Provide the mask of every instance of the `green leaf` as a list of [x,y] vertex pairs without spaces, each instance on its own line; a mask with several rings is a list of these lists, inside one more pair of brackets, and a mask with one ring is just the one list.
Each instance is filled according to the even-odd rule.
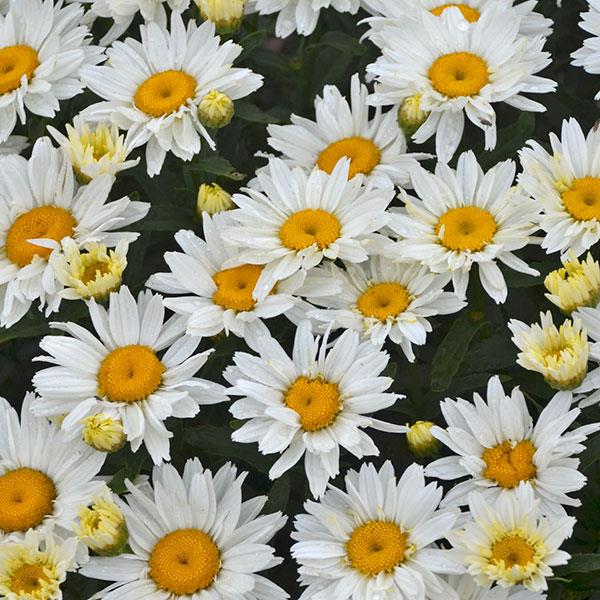
[[353,56],[361,56],[367,52],[367,48],[356,38],[340,31],[331,31],[323,35],[319,41],[319,42],[309,45],[307,49],[309,50],[321,47],[329,47],[334,48],[346,55]]
[[581,470],[585,472],[588,469],[597,462],[600,461],[600,435],[594,437],[586,443],[586,449],[581,456]]
[[140,473],[143,467],[147,457],[141,451],[132,457],[128,458],[125,465],[114,474],[108,485],[115,494],[122,494],[126,492],[125,480],[134,481]]
[[184,167],[191,171],[205,173],[227,178],[232,180],[239,181],[245,179],[246,175],[242,173],[237,172],[231,163],[227,159],[217,156],[198,159]]
[[468,362],[465,362],[461,371],[464,373],[478,373],[486,371],[494,373],[500,370],[512,367],[516,363],[517,348],[508,336],[496,334],[473,345],[470,352]]
[[465,357],[469,346],[475,335],[486,322],[482,319],[474,322],[465,314],[461,314],[453,323],[449,331],[439,346],[434,356],[431,377],[431,390],[435,392],[443,392],[449,387],[453,379]]
[[600,570],[600,554],[584,553],[580,554],[573,554],[568,564],[557,569],[557,574],[562,575],[572,573],[588,573],[592,571]]
[[271,509],[285,512],[288,504],[291,488],[290,480],[288,475],[283,475],[274,482],[269,493],[269,504]]
[[282,121],[280,118],[269,112],[264,111],[254,104],[250,102],[241,101],[236,103],[235,108],[235,113],[236,117],[249,122],[268,124],[275,123],[281,123]]

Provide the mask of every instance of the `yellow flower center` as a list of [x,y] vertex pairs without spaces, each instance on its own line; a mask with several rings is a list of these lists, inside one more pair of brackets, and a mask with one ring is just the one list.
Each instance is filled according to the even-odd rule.
[[135,93],[134,98],[135,105],[143,112],[153,117],[158,117],[170,114],[176,111],[195,95],[197,83],[194,77],[182,71],[176,70],[167,70],[153,75],[140,84]]
[[44,570],[43,566],[39,564],[24,564],[16,569],[12,574],[10,580],[10,588],[13,593],[30,594],[38,591],[42,588],[43,584],[50,581]]
[[446,248],[456,251],[479,251],[492,241],[493,237],[497,230],[497,226],[494,218],[487,210],[472,206],[451,209],[441,216],[436,227],[436,233],[440,234],[443,227],[442,243]]
[[7,233],[5,245],[6,255],[11,262],[22,268],[30,264],[36,255],[47,260],[51,253],[51,249],[30,243],[26,240],[42,238],[50,239],[60,242],[63,238],[72,236],[77,223],[71,213],[65,209],[54,206],[43,206],[32,209],[17,217]]
[[334,421],[341,408],[340,392],[336,384],[331,383],[320,378],[311,379],[303,376],[298,378],[287,391],[284,396],[284,402],[287,407],[293,410],[299,415],[302,428],[306,431],[314,432],[330,426]]
[[195,529],[180,529],[166,535],[157,542],[152,551],[148,562],[149,568],[149,574],[159,588],[177,595],[191,595],[210,586],[221,569],[221,559],[219,549],[209,536],[201,530]]
[[161,384],[165,367],[156,355],[153,350],[146,346],[140,345],[130,345],[117,348],[109,353],[101,363],[98,375],[99,395],[113,402],[124,402],[131,403],[145,399],[158,389]]
[[279,232],[279,237],[283,245],[289,249],[299,251],[308,248],[315,243],[321,250],[333,243],[341,236],[341,225],[336,216],[322,209],[306,209],[291,215],[282,225]]
[[437,16],[439,16],[448,8],[454,7],[459,9],[463,16],[466,20],[472,23],[478,21],[480,17],[479,11],[473,8],[468,5],[463,3],[459,4],[455,3],[447,3],[439,6],[430,10],[431,13]]
[[80,281],[85,285],[102,277],[102,276],[110,273],[110,266],[106,262],[100,261],[94,261],[85,267],[81,276]]
[[239,311],[251,311],[254,307],[256,303],[253,297],[253,292],[264,266],[246,264],[240,266],[220,271],[213,275],[213,280],[217,286],[217,290],[213,296],[213,301],[224,308]]
[[401,530],[395,523],[383,521],[371,521],[355,529],[352,533],[346,545],[347,557],[352,567],[365,576],[376,576],[380,573],[389,573],[405,560],[408,542],[408,535]]
[[596,219],[600,220],[600,178],[588,177],[579,179],[575,179],[572,183],[570,188],[562,194],[562,200],[566,209],[575,220],[586,221]]
[[503,562],[505,568],[511,568],[515,566],[524,567],[531,563],[535,555],[535,547],[531,544],[520,535],[516,534],[510,534],[496,541],[492,546],[492,560],[497,564]]
[[434,88],[440,93],[451,98],[476,95],[489,81],[488,65],[480,56],[467,52],[458,52],[444,55],[436,59],[430,68],[428,74]]
[[321,152],[317,160],[317,166],[324,171],[331,174],[341,158],[346,157],[351,160],[348,177],[351,179],[359,173],[367,175],[379,164],[381,157],[381,153],[379,149],[373,141],[369,139],[361,137],[349,137],[331,144]]
[[536,468],[533,463],[533,459],[536,449],[530,441],[524,440],[514,445],[508,440],[493,448],[486,448],[483,453],[482,458],[486,465],[484,477],[495,482],[503,488],[514,488],[522,481],[528,481],[536,476]]
[[399,283],[391,282],[371,285],[357,300],[357,307],[360,312],[367,317],[372,317],[385,322],[387,318],[397,316],[406,310],[411,301],[410,295],[405,287]]
[[53,481],[46,475],[40,471],[23,467],[9,471],[0,476],[0,530],[7,533],[16,532],[24,532],[41,524],[45,517],[53,513],[53,503],[57,496],[57,492]]
[[17,89],[21,86],[22,77],[25,75],[28,81],[30,81],[36,68],[39,64],[37,52],[32,48],[26,45],[14,45],[6,47],[0,49],[0,94],[8,93]]

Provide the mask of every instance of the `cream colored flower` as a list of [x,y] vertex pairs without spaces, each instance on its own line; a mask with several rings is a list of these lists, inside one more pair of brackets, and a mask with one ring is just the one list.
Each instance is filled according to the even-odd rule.
[[83,252],[71,238],[63,241],[63,252],[52,255],[50,261],[56,277],[66,287],[58,294],[63,298],[71,300],[94,298],[98,300],[107,298],[110,292],[118,290],[121,284],[122,276],[127,264],[128,243],[122,239],[114,249],[107,250],[106,245],[102,244],[92,243],[85,245]]
[[103,452],[116,452],[125,445],[126,437],[122,420],[105,413],[99,413],[86,417],[83,421],[82,436],[84,440],[88,445],[97,450]]
[[600,266],[589,253],[584,261],[579,261],[575,254],[571,251],[562,259],[563,267],[553,271],[546,277],[544,284],[549,293],[544,295],[565,313],[569,314],[580,307],[592,307],[596,306],[600,297]]
[[437,454],[439,447],[439,441],[431,434],[431,429],[435,424],[428,421],[416,421],[413,425],[409,426],[409,429],[406,435],[408,446],[411,452],[417,457],[434,456]]
[[216,29],[219,33],[230,33],[238,30],[244,18],[246,1],[244,0],[195,0],[203,19],[212,21],[215,25]]
[[199,217],[202,218],[202,213],[205,212],[212,216],[217,213],[229,210],[234,207],[230,194],[217,184],[201,184],[198,191],[197,204],[196,208]]

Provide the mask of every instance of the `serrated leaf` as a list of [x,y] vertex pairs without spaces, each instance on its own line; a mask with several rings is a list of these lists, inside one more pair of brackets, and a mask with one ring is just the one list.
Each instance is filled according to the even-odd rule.
[[443,392],[449,387],[453,379],[465,357],[469,346],[475,335],[485,323],[484,319],[472,323],[466,314],[461,314],[453,323],[448,332],[435,353],[432,366],[431,381],[431,390],[435,392]]

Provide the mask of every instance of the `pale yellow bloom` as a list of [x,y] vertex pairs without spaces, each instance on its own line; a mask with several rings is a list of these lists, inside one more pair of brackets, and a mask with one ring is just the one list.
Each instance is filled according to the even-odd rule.
[[70,239],[66,239],[63,244],[63,252],[52,254],[50,261],[56,277],[66,288],[59,293],[63,298],[71,300],[92,298],[103,299],[107,297],[111,291],[116,291],[120,288],[123,273],[127,265],[127,259],[128,243],[120,240],[115,249],[108,250],[104,244],[87,244],[83,251]]
[[0,597],[9,600],[59,600],[63,598],[60,586],[65,581],[67,572],[74,571],[77,567],[75,556],[78,544],[76,538],[72,537],[64,541],[57,539],[51,531],[43,534],[38,531],[31,529],[25,534],[24,539],[8,540],[0,545]]
[[569,314],[580,307],[595,307],[600,299],[600,266],[589,253],[584,261],[579,261],[577,257],[572,251],[563,260],[563,267],[553,271],[547,276],[544,283],[549,293],[545,294],[548,299],[565,313]]
[[543,375],[546,382],[553,388],[559,390],[569,390],[578,387],[584,379],[587,373],[589,350],[587,332],[578,317],[574,316],[572,321],[568,319],[558,328],[554,325],[551,313],[541,313],[541,324],[534,324],[530,326],[514,319],[509,322],[509,327],[513,334],[513,341],[521,351],[518,355],[517,363],[526,369],[538,372]]
[[201,101],[198,107],[198,115],[201,122],[204,126],[213,129],[225,127],[230,123],[235,113],[234,104],[231,98],[225,94],[213,89],[207,93]]
[[122,421],[102,413],[100,413],[86,417],[83,421],[83,426],[82,435],[85,442],[96,450],[103,452],[113,452],[117,451],[124,446],[126,439]]
[[81,507],[79,515],[80,521],[76,533],[80,541],[97,554],[104,556],[116,555],[122,552],[128,540],[128,534],[124,517],[121,511],[114,501],[111,492],[106,486],[100,495],[94,497],[90,506]]
[[243,20],[245,12],[245,0],[195,0],[200,10],[201,15],[203,19],[212,21],[219,33],[230,33],[238,30]]
[[126,160],[127,156],[134,146],[120,134],[116,125],[100,123],[92,127],[80,117],[76,116],[72,125],[66,124],[67,138],[53,127],[49,126],[48,131],[66,152],[78,177],[82,182],[86,183],[102,174],[108,174],[114,177],[118,172],[133,167],[139,162],[139,158],[134,160]]
[[417,457],[434,456],[437,454],[439,447],[439,441],[431,434],[431,429],[435,424],[428,421],[417,421],[411,426],[409,426],[409,430],[406,435],[409,448],[412,453]]
[[420,95],[415,95],[410,97],[405,98],[401,104],[398,111],[398,123],[407,136],[411,136],[425,121],[429,117],[429,112],[423,111],[420,105]]
[[197,200],[197,211],[199,218],[205,212],[212,216],[217,213],[229,210],[234,207],[230,194],[217,184],[202,184],[199,188]]

